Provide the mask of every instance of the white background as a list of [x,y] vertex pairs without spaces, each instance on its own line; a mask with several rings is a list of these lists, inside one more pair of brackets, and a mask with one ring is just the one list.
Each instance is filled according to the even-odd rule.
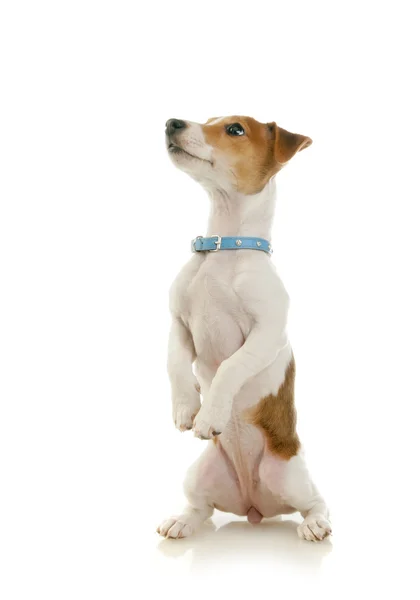
[[[117,1],[28,2],[2,0],[0,11],[0,270],[1,417],[0,422],[0,589],[2,599],[98,599],[254,597],[378,597],[385,592],[409,599],[419,593],[415,569],[419,532],[418,474],[419,470],[419,160],[418,29],[414,2],[141,2]],[[170,164],[164,147],[164,123],[170,116],[197,121],[226,114],[246,114],[312,137],[314,143],[279,175],[273,258],[292,298],[289,329],[298,366],[297,397],[300,431],[314,478],[331,505],[334,540],[316,545],[297,541],[294,523],[267,522],[256,528],[220,512],[194,539],[162,543],[154,531],[160,520],[182,508],[182,475],[205,444],[173,429],[166,366],[168,286],[189,255],[189,239],[205,231],[208,206],[204,191]]]

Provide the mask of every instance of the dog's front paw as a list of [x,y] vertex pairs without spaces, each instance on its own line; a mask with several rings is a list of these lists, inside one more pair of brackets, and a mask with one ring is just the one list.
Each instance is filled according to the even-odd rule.
[[219,414],[213,410],[209,410],[204,406],[202,406],[195,419],[193,425],[193,430],[196,437],[206,440],[212,439],[223,432],[228,422],[230,415],[221,413]]
[[191,402],[186,403],[182,401],[174,405],[173,412],[173,418],[176,428],[182,431],[191,430],[193,426],[193,421],[200,409],[201,404],[198,395],[197,401]]
[[193,425],[193,420],[201,408],[200,387],[197,378],[193,377],[188,381],[183,380],[182,385],[176,385],[172,387],[172,413],[175,426],[181,431],[191,430]]
[[332,532],[331,525],[328,519],[322,515],[308,515],[298,527],[297,531],[300,538],[310,541],[320,541],[329,536]]

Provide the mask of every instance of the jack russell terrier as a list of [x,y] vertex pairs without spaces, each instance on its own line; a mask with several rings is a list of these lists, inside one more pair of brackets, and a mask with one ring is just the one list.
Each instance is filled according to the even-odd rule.
[[203,125],[171,118],[166,124],[166,142],[169,155],[175,165],[201,184],[209,194],[211,206],[207,237],[198,236],[192,243],[193,256],[172,285],[170,296],[172,323],[169,343],[168,370],[172,391],[173,419],[179,431],[192,430],[198,438],[209,441],[202,455],[189,469],[185,482],[185,493],[189,503],[181,514],[165,520],[156,530],[164,537],[183,538],[188,536],[217,509],[247,517],[250,523],[257,524],[263,518],[300,511],[304,519],[297,529],[300,538],[312,541],[322,540],[331,533],[328,509],[307,471],[296,429],[296,413],[294,403],[295,362],[286,330],[289,297],[271,261],[271,229],[275,205],[275,174],[297,153],[312,144],[311,138],[289,132],[272,123],[263,124],[251,118],[235,116],[211,119]]

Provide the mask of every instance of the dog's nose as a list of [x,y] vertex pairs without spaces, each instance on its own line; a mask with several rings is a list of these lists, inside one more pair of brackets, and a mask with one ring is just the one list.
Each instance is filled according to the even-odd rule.
[[170,135],[174,133],[178,130],[180,130],[186,128],[186,122],[178,119],[169,119],[166,123],[166,135]]

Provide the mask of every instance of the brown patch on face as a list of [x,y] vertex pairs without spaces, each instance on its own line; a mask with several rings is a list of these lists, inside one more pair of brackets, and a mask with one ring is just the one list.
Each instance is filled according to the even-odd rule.
[[261,429],[267,441],[268,449],[274,454],[281,456],[282,459],[288,460],[299,452],[300,442],[296,432],[296,413],[294,401],[295,362],[293,356],[285,372],[285,378],[276,395],[269,395],[262,399],[250,414],[250,422],[254,425]]
[[[239,191],[246,194],[254,194],[262,190],[267,183],[296,152],[310,145],[310,138],[291,133],[278,127],[275,123],[263,124],[250,117],[233,116],[224,118],[213,124],[211,119],[202,127],[206,142],[213,147],[215,158],[226,162],[227,168],[234,173]],[[245,135],[233,136],[228,134],[227,127],[235,123],[239,123],[245,131]]]

